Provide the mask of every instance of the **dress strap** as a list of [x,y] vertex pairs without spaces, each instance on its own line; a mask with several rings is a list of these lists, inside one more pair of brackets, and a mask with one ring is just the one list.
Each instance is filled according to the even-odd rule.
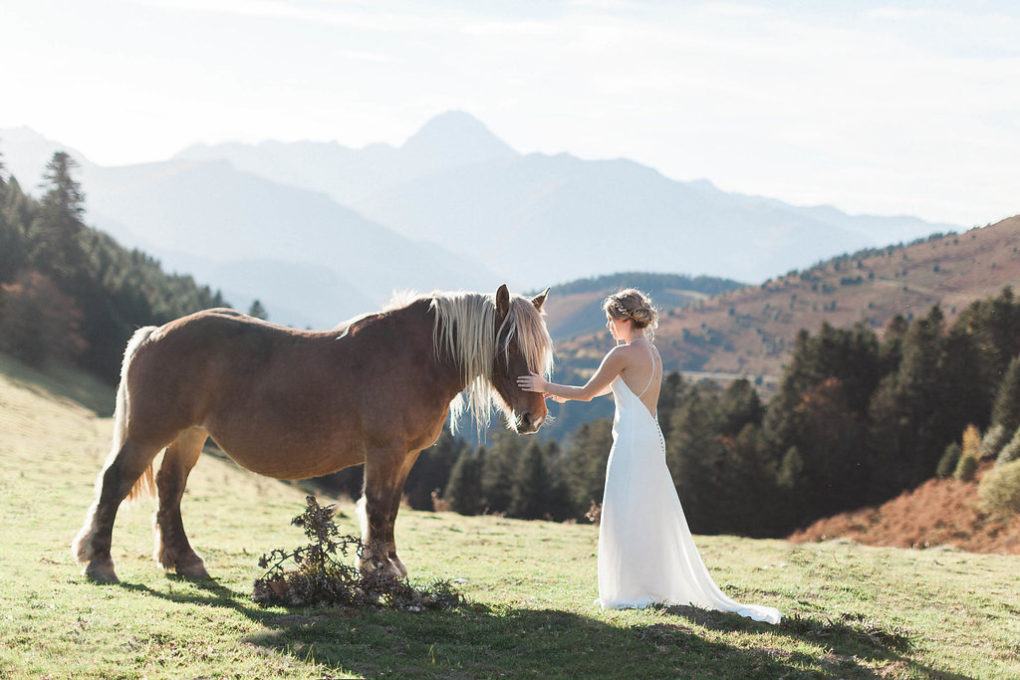
[[640,393],[636,395],[639,399],[652,385],[655,378],[656,367],[658,363],[657,360],[656,353],[653,346],[649,343],[649,351],[652,361],[652,372],[648,383],[644,389]]

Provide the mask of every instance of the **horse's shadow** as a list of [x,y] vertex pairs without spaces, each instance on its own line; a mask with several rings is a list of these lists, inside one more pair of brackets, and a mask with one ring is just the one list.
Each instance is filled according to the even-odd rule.
[[[168,575],[172,581],[190,584],[190,589],[159,591],[144,585],[123,583],[119,587],[179,603],[230,608],[266,629],[238,642],[314,664],[327,673],[355,673],[369,677],[480,678],[498,677],[590,678],[790,678],[813,677],[870,678],[887,677],[875,667],[914,677],[948,680],[971,680],[966,676],[934,670],[909,657],[913,643],[906,634],[869,625],[862,617],[847,614],[836,619],[794,616],[773,627],[730,614],[689,607],[657,607],[657,620],[649,624],[623,627],[571,612],[471,604],[456,610],[408,613],[378,608],[264,608],[251,602],[247,594],[222,585],[214,579],[188,580]],[[752,643],[731,644],[704,639],[692,625],[722,632],[737,632],[760,636]],[[797,651],[797,641],[823,645],[828,651],[822,656]]]

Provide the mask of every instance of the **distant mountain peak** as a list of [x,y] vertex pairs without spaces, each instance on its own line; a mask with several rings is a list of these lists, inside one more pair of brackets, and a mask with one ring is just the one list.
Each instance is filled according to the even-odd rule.
[[49,141],[41,134],[37,132],[32,128],[25,125],[8,128],[0,129],[0,141],[6,140],[15,142],[36,141]]
[[448,111],[430,119],[402,145],[401,151],[414,155],[441,155],[453,158],[483,161],[518,156],[517,152],[498,137],[483,122],[463,111]]

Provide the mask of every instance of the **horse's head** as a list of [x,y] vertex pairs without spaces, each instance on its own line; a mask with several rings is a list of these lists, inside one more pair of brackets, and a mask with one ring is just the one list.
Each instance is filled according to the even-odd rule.
[[517,377],[532,372],[547,375],[551,371],[552,357],[552,342],[540,313],[549,289],[530,300],[518,297],[511,298],[506,286],[502,284],[496,294],[496,349],[491,372],[491,382],[510,412],[507,414],[519,434],[536,432],[546,419],[547,411],[544,394],[521,390],[517,385]]

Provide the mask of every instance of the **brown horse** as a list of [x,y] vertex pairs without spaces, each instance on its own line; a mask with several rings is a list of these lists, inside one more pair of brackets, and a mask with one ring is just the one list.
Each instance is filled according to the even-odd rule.
[[[243,468],[280,479],[299,479],[323,475],[364,462],[364,493],[359,505],[364,545],[357,567],[406,577],[406,569],[396,554],[393,529],[405,480],[420,451],[436,442],[448,414],[453,426],[462,409],[469,408],[482,428],[495,402],[518,433],[537,432],[547,415],[543,394],[518,390],[515,377],[533,372],[550,373],[553,347],[540,311],[548,290],[531,300],[510,294],[502,285],[494,296],[470,293],[435,294],[418,298],[401,307],[359,317],[332,331],[302,331],[262,322],[228,309],[208,310],[136,332],[127,346],[117,398],[113,447],[97,483],[97,496],[71,549],[90,579],[116,581],[110,550],[113,525],[119,503],[144,491],[159,495],[155,519],[156,559],[166,568],[188,577],[207,577],[204,562],[187,541],[179,508],[188,476],[209,436]],[[165,449],[157,474],[153,472],[157,454]]]

